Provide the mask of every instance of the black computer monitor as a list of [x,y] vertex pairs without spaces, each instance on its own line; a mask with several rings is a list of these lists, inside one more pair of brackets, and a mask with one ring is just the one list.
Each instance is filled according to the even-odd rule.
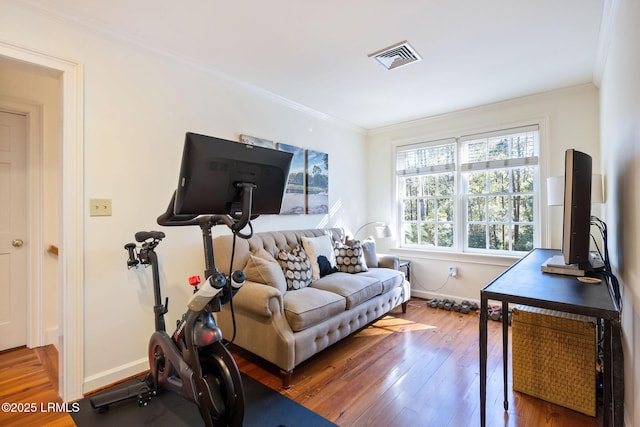
[[242,190],[238,183],[250,183],[254,185],[251,215],[270,214],[279,214],[287,181],[292,154],[285,152],[188,132],[185,139],[179,178],[174,205],[174,214],[179,215],[237,214],[242,200]]

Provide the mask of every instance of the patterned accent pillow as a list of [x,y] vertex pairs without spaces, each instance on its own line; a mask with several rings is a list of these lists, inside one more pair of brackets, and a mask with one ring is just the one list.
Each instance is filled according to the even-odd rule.
[[307,286],[311,283],[312,276],[311,265],[308,257],[301,246],[297,245],[290,253],[285,250],[280,250],[277,255],[277,259],[284,273],[288,290],[295,290],[303,288]]
[[364,259],[361,243],[356,240],[350,245],[344,244],[340,242],[335,242],[334,246],[334,250],[336,258],[336,262],[339,272],[356,273],[368,271],[368,268]]
[[331,267],[335,267],[336,263],[333,246],[333,239],[328,234],[316,237],[310,237],[302,236],[301,241],[305,252],[310,260],[312,271],[312,281],[318,280],[321,277],[318,260],[319,256],[324,256],[329,262]]

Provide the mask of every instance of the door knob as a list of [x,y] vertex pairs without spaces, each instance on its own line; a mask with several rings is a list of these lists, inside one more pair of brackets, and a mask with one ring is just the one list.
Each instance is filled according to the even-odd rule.
[[15,247],[21,247],[23,244],[24,243],[22,239],[17,238],[12,241],[12,245]]

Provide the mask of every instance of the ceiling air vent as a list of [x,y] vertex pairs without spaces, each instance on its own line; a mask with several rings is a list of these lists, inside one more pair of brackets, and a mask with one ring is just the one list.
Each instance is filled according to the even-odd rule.
[[369,57],[374,59],[387,69],[389,70],[419,61],[422,59],[414,49],[409,45],[407,41],[404,41],[397,44],[368,55]]

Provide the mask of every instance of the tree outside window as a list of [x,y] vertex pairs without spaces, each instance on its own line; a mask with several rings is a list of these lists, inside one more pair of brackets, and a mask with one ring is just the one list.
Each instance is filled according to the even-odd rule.
[[539,234],[537,207],[538,154],[539,146],[537,126],[484,135],[480,135],[399,148],[397,158],[398,189],[402,237],[401,246],[479,252],[524,252],[533,248]]

